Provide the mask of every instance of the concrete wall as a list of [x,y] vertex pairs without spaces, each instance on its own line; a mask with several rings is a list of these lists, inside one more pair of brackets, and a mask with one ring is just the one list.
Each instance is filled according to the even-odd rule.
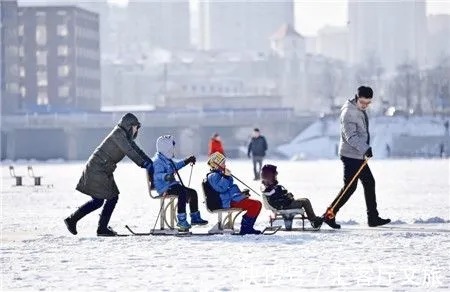
[[[141,127],[136,142],[148,156],[152,157],[156,151],[156,141],[159,136],[169,134],[175,136],[177,157],[182,158],[190,155],[207,156],[209,141],[213,133],[217,132],[221,135],[225,149],[229,157],[241,157],[246,154],[238,149],[242,146],[246,147],[254,127],[259,127],[268,140],[269,146],[269,152],[274,149],[276,145],[287,142],[305,127],[307,122],[282,124],[265,121],[260,124],[247,126],[225,126],[219,127],[211,126],[185,125],[177,127]],[[64,128],[32,128],[10,129],[1,133],[1,159],[33,159],[44,160],[51,159],[86,160],[112,129],[112,127],[80,128]]]
[[6,159],[7,155],[6,148],[7,150],[7,136],[6,132],[1,131],[0,144],[0,150],[1,148],[0,159],[2,160]]
[[421,136],[399,136],[393,139],[392,151],[391,156],[396,157],[441,157],[441,144],[446,156],[450,156],[450,136],[429,136],[425,137]]
[[[9,134],[7,139],[8,143],[8,147],[7,151],[9,158],[16,159],[34,159],[43,160],[59,158],[67,159],[67,142],[65,133],[63,129],[41,129],[38,131],[30,129],[21,129]],[[9,147],[13,145],[13,150]]]

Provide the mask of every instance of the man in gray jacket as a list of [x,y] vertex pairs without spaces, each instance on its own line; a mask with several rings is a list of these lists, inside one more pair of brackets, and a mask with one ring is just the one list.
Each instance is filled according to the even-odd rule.
[[66,226],[71,233],[77,235],[76,225],[79,220],[88,214],[99,208],[104,204],[99,220],[97,232],[97,236],[116,236],[117,234],[108,225],[110,219],[113,211],[118,200],[119,191],[114,179],[113,174],[117,163],[127,156],[136,164],[142,168],[146,168],[149,173],[153,173],[153,165],[152,161],[136,144],[134,140],[137,136],[140,124],[136,116],[130,113],[128,113],[121,118],[118,124],[95,150],[88,160],[81,177],[76,188],[79,191],[93,198],[80,207],[70,216],[64,220]]
[[[344,167],[344,186],[330,206],[335,206],[330,212],[330,207],[324,216],[325,221],[330,227],[338,229],[340,225],[336,223],[334,216],[347,201],[356,190],[358,180],[356,179],[348,189],[346,193],[342,194],[347,186],[364,162],[365,158],[369,158],[373,156],[370,144],[369,121],[366,111],[371,102],[373,95],[373,91],[370,87],[362,86],[358,88],[358,92],[354,99],[346,101],[342,108],[340,117],[341,131],[339,154]],[[368,220],[368,226],[373,227],[383,225],[389,223],[391,219],[384,219],[380,218],[377,210],[377,206],[375,188],[375,180],[367,163],[360,173],[359,178],[363,185],[367,210]]]

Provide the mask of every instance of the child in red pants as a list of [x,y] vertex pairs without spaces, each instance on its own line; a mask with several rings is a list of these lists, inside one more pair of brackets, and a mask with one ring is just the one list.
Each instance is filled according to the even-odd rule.
[[261,210],[262,205],[260,201],[254,200],[249,198],[249,192],[242,192],[237,185],[233,183],[233,179],[230,172],[225,165],[225,158],[220,152],[215,152],[210,157],[207,164],[211,167],[211,171],[207,176],[208,183],[215,191],[219,193],[222,204],[222,208],[240,208],[247,211],[242,217],[240,233],[241,235],[250,234],[261,234],[261,231],[253,229],[255,222]]

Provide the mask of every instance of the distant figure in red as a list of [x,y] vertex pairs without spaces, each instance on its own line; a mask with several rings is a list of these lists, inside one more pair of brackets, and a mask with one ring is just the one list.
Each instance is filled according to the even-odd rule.
[[223,155],[225,155],[221,139],[218,133],[214,133],[209,143],[209,149],[208,156],[216,152],[218,152],[222,154]]

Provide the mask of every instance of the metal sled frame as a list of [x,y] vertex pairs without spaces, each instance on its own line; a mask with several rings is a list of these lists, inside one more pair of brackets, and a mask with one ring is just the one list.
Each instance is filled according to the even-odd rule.
[[[270,211],[271,211],[271,215],[269,218],[269,222],[271,229],[273,226],[273,222],[277,221],[278,220],[282,220],[286,217],[292,217],[293,220],[298,219],[302,221],[302,228],[301,230],[305,231],[305,220],[308,219],[305,215],[305,211],[302,209],[292,209],[278,210],[272,207],[269,203],[267,199],[267,196],[263,195],[262,194],[262,199],[264,207]],[[290,230],[285,230],[288,231],[296,231],[299,229],[293,228]]]
[[165,193],[163,195],[159,195],[152,187],[152,181],[147,171],[146,173],[148,186],[148,192],[151,198],[160,200],[160,210],[159,214],[160,228],[158,229],[151,229],[149,234],[177,234],[178,230],[176,228],[177,219],[176,215],[177,209],[177,202],[178,196],[172,195]]

